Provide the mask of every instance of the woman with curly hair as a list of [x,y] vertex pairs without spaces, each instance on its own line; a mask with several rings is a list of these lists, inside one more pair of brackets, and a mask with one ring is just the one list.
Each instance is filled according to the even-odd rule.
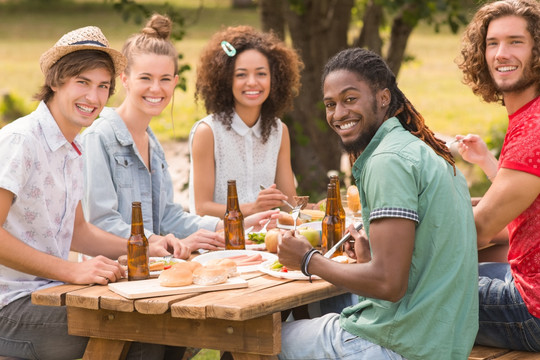
[[[224,216],[226,210],[227,180],[236,180],[241,210],[245,215],[281,206],[284,199],[294,204],[295,184],[290,159],[290,144],[288,127],[278,118],[291,108],[293,99],[298,93],[300,85],[300,74],[303,64],[295,51],[289,48],[273,34],[260,32],[249,26],[230,27],[215,34],[201,55],[196,84],[196,100],[202,100],[209,115],[195,124],[190,133],[191,168],[190,177],[190,211],[202,215]],[[261,185],[267,188],[261,191]]]

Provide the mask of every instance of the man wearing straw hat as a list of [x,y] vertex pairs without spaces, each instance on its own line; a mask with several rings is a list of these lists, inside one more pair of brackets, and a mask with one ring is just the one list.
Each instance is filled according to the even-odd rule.
[[[107,233],[88,223],[84,218],[80,201],[83,189],[81,148],[77,138],[81,129],[92,124],[114,91],[116,77],[125,67],[126,60],[121,53],[109,47],[107,40],[99,28],[90,26],[75,30],[65,35],[50,49],[41,56],[40,65],[45,77],[45,83],[36,97],[40,102],[36,110],[4,127],[0,133],[0,221],[3,225],[0,232],[0,355],[22,358],[57,359],[82,358],[88,338],[67,335],[66,310],[62,307],[48,307],[33,305],[30,296],[33,291],[66,282],[76,284],[106,284],[120,279],[125,273],[116,262],[110,259],[126,253],[126,240]],[[164,355],[164,347],[160,345],[133,343],[128,358],[161,359]],[[94,256],[91,260],[79,263],[67,261],[70,249]],[[163,245],[155,244],[150,250],[153,255],[164,255],[168,253]]]

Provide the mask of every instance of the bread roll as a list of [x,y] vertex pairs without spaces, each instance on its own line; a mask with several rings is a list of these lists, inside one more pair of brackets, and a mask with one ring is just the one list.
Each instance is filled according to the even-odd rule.
[[185,267],[172,267],[166,270],[162,271],[158,278],[161,286],[170,287],[177,287],[189,285],[193,283],[193,275],[189,268],[184,266]]
[[360,201],[358,188],[354,185],[352,185],[348,187],[347,192],[347,206],[351,211],[356,212],[360,209],[361,205],[360,206]]
[[307,215],[311,216],[311,222],[316,221],[320,221],[324,218],[325,214],[325,212],[320,210],[310,209],[305,209],[301,211],[301,212]]
[[173,264],[172,267],[184,267],[188,269],[192,272],[196,269],[203,266],[199,262],[193,261],[188,261],[186,262],[182,262]]
[[198,268],[193,272],[193,283],[199,285],[213,285],[222,283],[226,282],[228,277],[228,273],[226,269],[222,266],[218,265],[211,265]]
[[238,275],[237,270],[237,263],[232,260],[228,258],[222,258],[218,259],[213,259],[209,260],[206,264],[206,266],[220,266],[224,267],[227,271],[227,272],[228,277],[233,277]]
[[[282,211],[283,212],[280,212],[278,219],[279,224],[283,225],[292,226],[294,225],[294,220],[292,216],[292,215]],[[303,224],[304,222],[302,219],[298,218],[297,221],[297,225]]]

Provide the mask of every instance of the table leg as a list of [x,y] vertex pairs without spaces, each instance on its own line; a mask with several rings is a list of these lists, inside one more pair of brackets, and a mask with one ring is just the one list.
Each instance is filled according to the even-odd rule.
[[127,341],[117,340],[104,339],[100,338],[90,338],[83,357],[83,360],[100,359],[122,360],[126,358],[131,342]]

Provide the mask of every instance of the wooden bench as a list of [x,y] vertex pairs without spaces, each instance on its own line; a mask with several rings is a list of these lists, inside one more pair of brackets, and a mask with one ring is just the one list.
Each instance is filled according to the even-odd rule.
[[535,353],[498,348],[482,346],[474,346],[468,358],[468,360],[531,360],[540,360],[540,353]]

